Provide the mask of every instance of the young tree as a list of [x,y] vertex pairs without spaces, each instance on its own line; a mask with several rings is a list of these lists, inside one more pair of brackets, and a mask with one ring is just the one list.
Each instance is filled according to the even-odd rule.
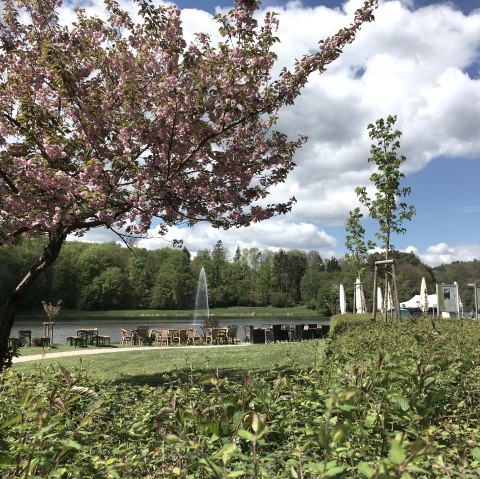
[[[369,137],[377,143],[371,145],[371,155],[367,160],[376,164],[378,171],[372,174],[370,178],[376,189],[375,198],[371,199],[368,195],[365,187],[359,187],[355,190],[361,203],[368,208],[369,215],[379,223],[379,231],[375,234],[381,242],[381,246],[384,251],[385,260],[389,260],[389,252],[395,248],[391,242],[392,234],[404,234],[406,229],[402,226],[405,220],[410,220],[415,213],[415,209],[413,205],[408,206],[402,199],[410,195],[411,187],[401,187],[400,182],[404,175],[400,170],[400,166],[407,159],[402,155],[398,156],[397,151],[400,147],[399,139],[402,133],[398,130],[392,130],[398,117],[389,115],[386,120],[380,119],[374,124],[368,124]],[[385,266],[384,295],[384,301],[386,306],[389,288],[388,266]],[[396,278],[393,279],[394,302],[398,317],[399,312],[398,305],[398,291]],[[385,306],[385,317],[388,310]]]
[[290,72],[285,68],[274,81],[270,75],[276,58],[272,48],[276,41],[277,16],[269,11],[260,24],[253,16],[260,2],[253,0],[237,0],[237,6],[226,15],[216,16],[222,40],[215,46],[208,35],[200,33],[189,43],[184,39],[179,10],[173,6],[154,6],[146,0],[140,0],[138,25],[112,0],[104,0],[109,19],[89,18],[82,9],[77,9],[75,23],[62,26],[57,13],[62,0],[4,0],[0,26],[0,162],[0,244],[7,244],[20,235],[47,238],[42,254],[9,297],[0,314],[0,370],[4,359],[16,307],[32,282],[55,261],[67,236],[98,227],[127,228],[127,233],[146,234],[156,217],[163,235],[172,224],[206,221],[219,228],[247,225],[290,210],[294,198],[278,204],[260,205],[271,187],[283,181],[293,167],[293,153],[305,142],[304,136],[290,142],[284,133],[273,130],[280,107],[293,103],[313,71],[321,72],[340,55],[342,47],[352,42],[363,22],[371,21],[378,0],[367,0],[349,27],[322,42],[319,51],[301,58]]
[[379,222],[379,231],[375,234],[381,242],[381,246],[385,253],[385,259],[389,258],[389,253],[394,247],[391,242],[392,234],[403,234],[406,230],[402,225],[405,220],[410,220],[415,213],[414,205],[408,206],[402,199],[409,195],[411,191],[410,187],[401,187],[400,182],[404,175],[400,170],[400,166],[407,159],[402,155],[398,156],[397,151],[400,147],[399,139],[401,135],[400,130],[392,130],[398,117],[394,116],[388,116],[386,122],[382,119],[377,120],[375,124],[368,124],[369,135],[372,140],[376,140],[376,144],[372,144],[368,161],[376,164],[378,171],[372,174],[370,178],[376,189],[375,195],[373,199],[369,197],[366,187],[356,187],[356,192],[361,203],[367,207],[370,216]]
[[362,277],[363,268],[367,258],[368,250],[374,248],[374,243],[371,241],[365,241],[365,229],[361,223],[364,215],[360,212],[360,208],[356,207],[353,211],[350,211],[345,228],[346,232],[345,241],[345,245],[348,252],[345,256],[347,260],[354,264],[356,269],[356,274],[358,278]]

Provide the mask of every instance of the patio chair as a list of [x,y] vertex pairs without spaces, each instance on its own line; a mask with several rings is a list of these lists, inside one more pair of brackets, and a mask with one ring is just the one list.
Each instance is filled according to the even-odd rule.
[[218,344],[218,333],[219,329],[217,328],[206,328],[205,333],[205,343],[208,344]]
[[190,345],[188,344],[194,345],[196,340],[198,342],[200,341],[200,337],[196,329],[190,328],[188,328],[186,334],[186,345]]
[[178,342],[179,346],[181,344],[185,344],[186,340],[186,338],[187,330],[183,329],[179,329],[181,330],[175,330],[172,335],[172,344],[176,342]]
[[137,328],[137,336],[139,345],[150,344],[152,343],[149,332],[149,327],[139,326]]
[[32,343],[31,338],[32,340],[32,335],[31,330],[19,330],[19,337],[22,341],[22,346],[26,346],[28,344],[31,348]]
[[163,330],[159,330],[157,335],[156,336],[156,344],[159,345],[163,345],[163,344],[167,346],[171,344],[172,338],[171,338],[169,330],[165,329],[161,329]]
[[252,329],[251,342],[254,344],[265,344],[266,342],[266,332],[267,330],[263,328],[254,328]]
[[228,338],[227,336],[228,328],[218,328],[217,344],[228,344]]
[[296,341],[297,339],[297,333],[295,325],[291,325],[293,324],[289,325],[289,335],[290,341]]
[[238,329],[238,325],[229,325],[227,331],[227,341],[232,344],[236,343]]
[[299,340],[299,341],[303,339],[304,324],[297,324],[295,325],[296,335],[296,339]]
[[289,341],[289,331],[286,329],[284,329],[283,325],[279,324],[274,324],[273,327],[273,342]]
[[247,342],[252,342],[252,335],[253,325],[244,325],[244,336],[245,334],[244,341]]
[[157,339],[159,336],[161,332],[161,330],[160,329],[152,328],[153,329],[149,329],[148,336],[151,343],[152,345],[153,343],[157,344]]
[[134,341],[134,331],[132,330],[125,329],[121,329],[121,344],[129,344],[133,345]]

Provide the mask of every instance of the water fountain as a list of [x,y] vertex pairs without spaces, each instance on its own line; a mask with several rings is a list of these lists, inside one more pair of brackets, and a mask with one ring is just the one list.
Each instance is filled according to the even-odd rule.
[[204,323],[209,317],[209,307],[208,296],[207,281],[205,271],[206,270],[202,267],[200,271],[199,276],[197,287],[195,306],[195,311],[193,321],[196,324]]

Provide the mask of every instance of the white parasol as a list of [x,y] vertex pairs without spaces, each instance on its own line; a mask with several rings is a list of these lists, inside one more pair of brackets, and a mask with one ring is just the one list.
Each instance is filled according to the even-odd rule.
[[346,301],[345,292],[343,284],[340,284],[339,289],[339,294],[340,310],[341,314],[345,314],[346,312]]
[[363,284],[361,283],[359,278],[357,278],[355,284],[355,303],[356,313],[361,314],[366,313],[365,300],[363,289]]
[[383,313],[384,307],[383,301],[383,297],[382,290],[380,286],[377,286],[377,310]]
[[429,307],[429,301],[425,277],[422,277],[421,283],[420,294],[420,308],[424,314],[427,312]]
[[387,282],[387,310],[388,312],[392,311],[393,307],[393,302],[391,288],[390,282]]

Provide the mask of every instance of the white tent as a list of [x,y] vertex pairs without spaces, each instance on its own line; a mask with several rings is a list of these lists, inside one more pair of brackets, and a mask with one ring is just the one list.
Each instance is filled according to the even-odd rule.
[[[414,297],[407,301],[400,302],[400,306],[402,307],[409,308],[420,308],[421,302],[421,297],[419,294],[414,296]],[[437,309],[438,305],[437,299],[437,295],[435,294],[429,294],[428,297],[428,304],[430,308],[434,308]]]

